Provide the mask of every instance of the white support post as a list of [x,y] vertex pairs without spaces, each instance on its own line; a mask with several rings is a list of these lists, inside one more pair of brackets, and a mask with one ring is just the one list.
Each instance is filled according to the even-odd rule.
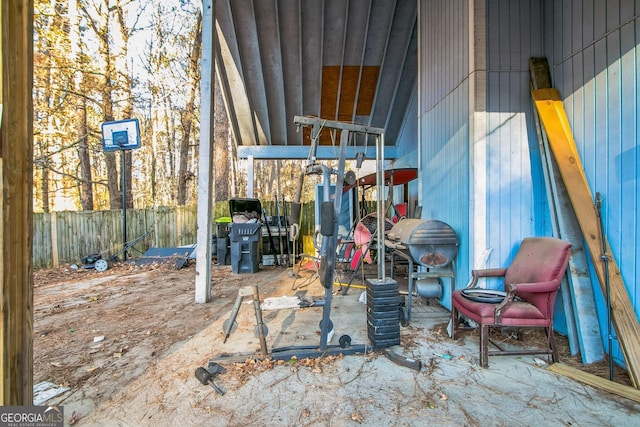
[[214,108],[215,52],[214,45],[215,41],[213,0],[203,0],[203,7],[201,86],[201,100],[199,162],[198,181],[197,232],[195,295],[195,303],[207,303],[211,297],[211,269],[212,247],[211,243],[213,227],[212,223],[213,189],[214,174],[213,165],[213,142]]
[[254,198],[254,156],[250,154],[247,158],[247,198]]

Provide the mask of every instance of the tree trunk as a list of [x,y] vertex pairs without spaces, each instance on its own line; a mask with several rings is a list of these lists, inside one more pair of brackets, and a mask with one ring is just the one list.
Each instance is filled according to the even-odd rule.
[[88,138],[89,132],[87,121],[86,98],[80,95],[84,92],[83,55],[83,47],[81,33],[80,23],[76,0],[68,0],[69,21],[71,50],[71,61],[75,65],[76,69],[73,75],[76,97],[75,104],[76,126],[78,145],[78,156],[80,172],[79,185],[79,194],[81,207],[83,211],[90,211],[94,209],[93,202],[92,168],[88,144]]
[[[116,157],[115,152],[104,152],[107,172],[107,186],[109,194],[110,206],[112,210],[122,208],[120,186]],[[103,57],[107,64],[105,72],[104,85],[102,92],[102,103],[104,122],[114,121],[113,110],[112,91],[111,76],[113,73],[113,67],[109,51],[108,41],[105,40],[101,50],[104,49],[103,53]]]
[[[105,122],[114,121],[112,94],[113,90],[112,83],[115,72],[111,55],[109,43],[108,24],[109,19],[107,13],[107,24],[100,36],[100,52],[106,65],[105,66],[104,84],[102,90],[102,103],[103,117]],[[110,206],[111,210],[122,209],[120,186],[120,182],[117,165],[116,157],[116,153],[112,152],[104,152],[107,172],[107,185],[109,194]]]
[[80,196],[81,206],[83,211],[89,211],[93,210],[93,196],[92,177],[91,162],[88,147],[88,130],[86,116],[86,103],[83,98],[78,103],[76,111],[77,128],[79,141],[78,153],[80,165]]
[[[113,102],[113,86],[112,82],[116,81],[116,75],[109,42],[110,36],[109,28],[110,28],[109,0],[102,0],[101,3],[94,5],[96,7],[98,16],[92,16],[84,6],[83,4],[79,4],[87,17],[87,22],[94,31],[98,39],[98,51],[104,65],[103,85],[100,89],[101,97],[102,116],[104,122],[114,121]],[[121,194],[119,187],[119,177],[117,165],[116,156],[114,152],[104,152],[107,175],[107,185],[109,198],[110,210],[122,209]]]
[[187,200],[187,185],[195,176],[193,172],[188,169],[188,160],[192,123],[194,119],[195,106],[199,77],[198,69],[201,55],[202,33],[202,15],[199,13],[195,29],[195,34],[190,57],[190,63],[188,72],[190,91],[189,99],[186,105],[182,121],[182,136],[180,148],[177,201],[177,205],[184,205]]
[[214,190],[215,191],[214,198],[215,202],[222,201],[227,201],[230,197],[230,186],[231,182],[230,175],[230,161],[232,161],[229,151],[229,124],[220,86],[217,78],[214,87],[214,100],[215,106],[214,127],[213,132],[214,138],[213,145],[216,154],[214,158],[215,183]]
[[170,96],[164,96],[164,112],[165,116],[164,120],[167,145],[169,168],[168,176],[172,178],[177,177],[175,157],[175,139],[176,134],[175,129],[175,124],[173,120],[174,116],[170,113],[174,110]]
[[[127,26],[125,13],[120,0],[118,1],[115,9],[122,40],[122,49],[117,57],[125,59],[118,68],[122,70],[120,74],[123,81],[121,87],[124,93],[125,104],[123,110],[123,118],[128,119],[133,118],[133,80],[129,73],[129,66],[127,59],[130,34],[131,29]],[[132,150],[127,150],[125,154],[125,167],[124,169],[126,177],[126,208],[133,209],[132,175],[132,160],[133,154]]]
[[42,200],[43,212],[48,213],[50,212],[49,191],[49,174],[48,161],[46,157],[42,166],[42,180],[41,184]]

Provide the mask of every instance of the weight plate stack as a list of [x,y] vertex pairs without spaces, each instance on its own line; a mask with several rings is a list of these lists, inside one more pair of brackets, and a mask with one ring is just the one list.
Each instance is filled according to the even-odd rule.
[[400,318],[399,313],[400,299],[398,291],[398,285],[395,280],[388,278],[384,281],[368,279],[366,288],[367,296],[367,323],[368,337],[374,350],[376,350],[400,344]]

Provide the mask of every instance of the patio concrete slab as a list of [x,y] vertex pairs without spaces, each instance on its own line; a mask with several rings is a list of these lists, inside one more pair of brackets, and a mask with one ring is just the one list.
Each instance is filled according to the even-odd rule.
[[[414,298],[412,323],[401,331],[401,345],[392,348],[395,352],[422,361],[420,372],[395,364],[378,352],[311,361],[257,362],[227,365],[227,371],[213,380],[226,391],[223,397],[194,377],[195,369],[223,352],[259,354],[260,342],[254,335],[256,320],[251,299],[246,297],[237,317],[238,327],[224,344],[223,323],[231,313],[223,313],[205,329],[148,369],[148,374],[136,378],[114,398],[99,404],[93,413],[80,419],[77,425],[232,426],[280,426],[284,425],[343,426],[424,426],[533,426],[537,425],[604,426],[640,425],[640,405],[552,373],[533,356],[491,357],[488,370],[478,366],[478,336],[472,332],[465,332],[460,340],[452,341],[445,330],[450,313],[438,305],[421,298]],[[319,344],[319,322],[322,317],[322,307],[263,311],[263,319],[269,330],[266,340],[268,348],[291,346],[313,346]],[[351,288],[347,295],[333,295],[330,315],[334,325],[333,345],[342,334],[350,335],[353,344],[366,343],[366,305],[360,301],[361,288]],[[302,295],[323,300],[324,290],[317,281],[303,288],[293,290],[288,270],[279,269],[279,287],[260,296]],[[273,273],[266,275],[259,273],[247,276],[247,285],[256,284],[261,287],[261,280],[274,281]]]

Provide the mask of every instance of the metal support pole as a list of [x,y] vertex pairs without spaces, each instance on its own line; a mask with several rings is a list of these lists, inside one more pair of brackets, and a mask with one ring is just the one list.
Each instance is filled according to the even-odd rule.
[[[323,309],[322,328],[320,338],[320,350],[324,351],[328,349],[329,334],[333,329],[333,325],[330,319],[330,315],[332,296],[332,292],[335,269],[336,252],[339,226],[339,220],[341,211],[342,193],[344,177],[345,159],[346,146],[349,138],[349,131],[343,130],[341,137],[338,168],[336,172],[336,180],[334,194],[334,214],[335,222],[332,236],[323,236],[322,250],[323,260],[326,264],[325,286],[325,299]],[[324,196],[323,201],[331,200],[330,194],[331,176],[329,169],[325,167],[324,182]]]
[[602,244],[602,249],[601,260],[603,261],[605,274],[605,295],[607,314],[607,327],[608,349],[608,358],[609,378],[610,382],[614,380],[613,353],[612,344],[613,346],[613,337],[611,313],[611,293],[609,275],[609,259],[605,237],[605,227],[602,215],[602,205],[603,201],[599,192],[596,192],[596,208],[599,221]]
[[122,219],[123,241],[123,260],[126,261],[127,259],[127,236],[126,213],[126,179],[125,150],[121,148],[121,164],[122,186],[121,190],[122,198]]
[[382,133],[376,137],[376,181],[377,203],[377,251],[378,265],[377,263],[378,280],[384,281],[386,278],[384,244],[386,222],[385,217],[384,187],[385,183],[384,174],[384,134]]

